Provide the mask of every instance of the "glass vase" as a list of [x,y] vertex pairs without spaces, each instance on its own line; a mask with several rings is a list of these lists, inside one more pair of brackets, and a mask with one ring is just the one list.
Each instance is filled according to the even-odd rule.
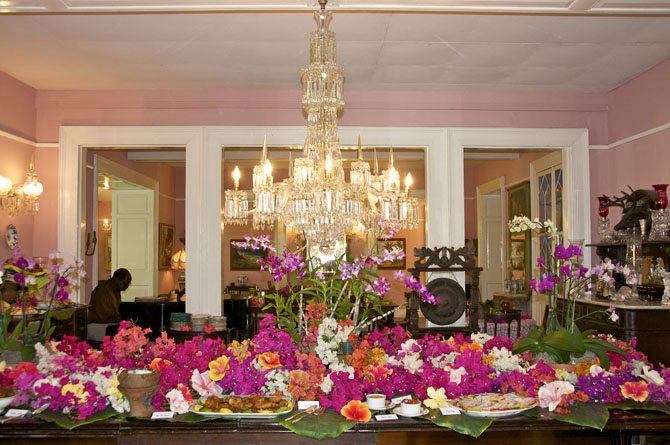
[[656,193],[655,202],[656,207],[660,210],[664,210],[667,206],[668,201],[667,200],[667,195],[666,190],[669,184],[654,184],[653,187]]
[[642,242],[640,237],[633,230],[633,234],[627,238],[626,243],[627,250],[626,251],[626,263],[630,271],[629,275],[626,278],[627,283],[631,285],[631,299],[639,299],[638,286],[640,279],[640,275],[642,263]]
[[659,210],[651,210],[651,230],[649,234],[649,241],[666,241],[670,239],[667,235],[668,227],[668,220],[667,213],[665,209]]

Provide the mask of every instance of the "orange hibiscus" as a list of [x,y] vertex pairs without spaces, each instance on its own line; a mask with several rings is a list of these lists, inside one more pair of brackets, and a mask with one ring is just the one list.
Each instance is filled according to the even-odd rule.
[[259,363],[267,369],[277,368],[281,366],[280,359],[279,355],[271,352],[265,352],[259,356]]
[[348,420],[359,422],[368,422],[371,418],[371,412],[368,405],[358,400],[352,400],[340,410],[340,414]]
[[167,360],[165,360],[161,358],[154,358],[150,365],[149,364],[149,368],[155,371],[160,371],[170,366],[171,362]]
[[638,402],[643,402],[648,398],[649,394],[647,387],[647,383],[643,381],[639,381],[637,382],[627,382],[621,385],[620,386],[621,392],[624,398],[629,398],[634,400]]
[[222,379],[230,368],[229,363],[229,357],[224,355],[220,357],[213,361],[209,361],[209,376],[212,381],[218,381]]

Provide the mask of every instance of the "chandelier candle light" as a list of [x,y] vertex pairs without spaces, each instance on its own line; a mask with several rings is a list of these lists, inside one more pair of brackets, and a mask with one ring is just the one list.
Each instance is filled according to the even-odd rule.
[[37,214],[39,207],[39,197],[43,191],[43,185],[38,181],[38,177],[34,168],[34,160],[31,160],[28,171],[26,174],[26,181],[22,184],[12,184],[12,181],[8,178],[0,176],[0,208],[7,210],[10,214],[14,214],[18,213],[21,203],[25,204],[25,209],[33,214]]
[[325,10],[326,0],[320,0],[321,9],[314,14],[318,29],[310,34],[310,65],[300,70],[303,89],[303,108],[307,114],[307,133],[302,156],[294,160],[289,158],[289,178],[277,183],[273,182],[272,169],[267,150],[267,139],[264,143],[260,163],[253,168],[254,209],[249,211],[246,191],[238,190],[240,174],[238,166],[234,169],[235,190],[225,191],[224,224],[246,224],[251,212],[254,229],[270,229],[276,220],[302,234],[310,245],[319,247],[322,252],[332,250],[357,226],[380,237],[403,228],[413,228],[418,225],[418,199],[408,196],[412,181],[411,174],[406,175],[405,190],[401,191],[399,174],[394,165],[392,147],[389,154],[388,168],[380,174],[374,153],[374,171],[370,172],[370,164],[364,160],[359,136],[358,158],[350,163],[350,183],[345,181],[344,162],[339,143],[337,115],[345,106],[342,98],[344,71],[336,62],[336,34],[327,29],[333,17],[331,12]]

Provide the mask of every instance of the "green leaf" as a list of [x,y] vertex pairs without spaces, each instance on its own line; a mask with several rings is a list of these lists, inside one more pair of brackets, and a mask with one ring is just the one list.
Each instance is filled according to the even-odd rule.
[[288,422],[284,419],[290,418],[290,413],[279,418],[279,424],[299,435],[320,440],[328,438],[336,438],[345,431],[354,427],[358,422],[348,420],[332,409],[327,409],[324,413],[318,416],[312,415],[308,415],[301,420],[295,423]]
[[449,428],[459,433],[468,435],[477,438],[490,426],[493,420],[492,418],[484,418],[465,415],[452,415],[446,416],[442,415],[440,411],[436,409],[430,409],[428,416],[422,416],[422,418],[429,420],[439,426]]
[[530,417],[537,417],[550,418],[558,421],[565,422],[581,426],[594,428],[602,431],[606,424],[609,418],[609,413],[607,405],[597,404],[576,403],[569,407],[570,413],[565,414],[561,414],[554,412],[549,412],[547,409],[537,408],[524,412],[523,414]]
[[559,328],[559,329],[545,336],[542,341],[542,344],[553,348],[557,350],[575,353],[580,355],[584,353],[586,350],[582,340],[581,333],[577,332],[571,332],[563,328]]
[[666,414],[670,415],[670,406],[666,404],[659,404],[652,402],[636,402],[629,399],[622,402],[615,404],[610,404],[606,406],[611,409],[627,410],[625,411],[634,410],[638,410],[653,411],[662,412]]
[[127,416],[123,413],[118,413],[109,405],[105,410],[98,412],[83,420],[79,420],[71,417],[70,416],[59,411],[52,411],[48,410],[35,415],[34,418],[55,423],[61,427],[66,429],[71,430],[79,426],[89,424],[94,422],[108,419],[112,417],[119,417],[124,418]]
[[191,412],[187,412],[187,413],[175,415],[172,419],[165,419],[171,422],[176,422],[195,423],[213,420],[233,420],[237,422],[238,418],[227,417],[225,418],[221,417],[209,416],[205,416],[201,415]]

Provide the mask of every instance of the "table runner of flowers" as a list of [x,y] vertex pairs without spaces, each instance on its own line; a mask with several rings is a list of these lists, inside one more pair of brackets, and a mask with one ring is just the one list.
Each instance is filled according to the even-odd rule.
[[[633,346],[605,336],[600,337],[626,350],[626,357],[610,353],[611,367],[604,371],[595,361],[579,363],[575,372],[557,371],[542,361],[534,361],[529,353],[514,355],[510,340],[482,333],[469,336],[458,335],[448,338],[427,335],[424,339],[413,339],[400,327],[377,330],[354,340],[353,353],[332,357],[315,343],[306,349],[299,346],[287,332],[279,330],[274,316],[267,316],[262,323],[260,332],[252,339],[226,345],[219,339],[193,340],[178,345],[164,333],[153,343],[146,338],[148,331],[124,321],[115,337],[106,337],[99,351],[71,337],[37,346],[36,363],[24,362],[14,369],[0,365],[0,386],[16,386],[17,393],[12,406],[36,408],[48,402],[48,411],[36,417],[55,421],[68,428],[117,415],[123,417],[130,407],[118,388],[118,374],[125,368],[149,368],[160,372],[160,388],[151,401],[156,411],[173,411],[178,414],[174,421],[207,420],[187,411],[200,396],[227,394],[284,394],[299,400],[317,400],[328,410],[325,416],[310,416],[294,425],[284,422],[286,415],[277,420],[297,433],[317,438],[333,437],[361,422],[371,420],[371,412],[364,402],[366,394],[378,392],[390,397],[400,394],[411,394],[431,409],[425,419],[462,433],[478,436],[491,424],[491,419],[477,419],[464,415],[442,416],[438,408],[463,395],[491,392],[512,392],[539,398],[540,408],[524,413],[531,416],[545,416],[602,429],[607,421],[607,407],[653,409],[669,413],[670,369],[654,366]],[[346,323],[329,322],[321,324],[320,335],[326,340],[347,329]]]

